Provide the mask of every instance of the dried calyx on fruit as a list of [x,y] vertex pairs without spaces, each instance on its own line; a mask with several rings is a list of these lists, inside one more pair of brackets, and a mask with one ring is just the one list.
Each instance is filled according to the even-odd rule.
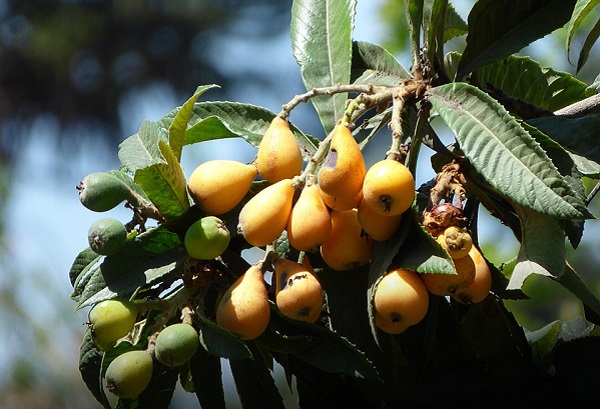
[[429,233],[436,237],[448,227],[455,226],[468,220],[463,216],[462,209],[450,203],[445,202],[434,206],[433,206],[431,210],[424,213],[422,224]]

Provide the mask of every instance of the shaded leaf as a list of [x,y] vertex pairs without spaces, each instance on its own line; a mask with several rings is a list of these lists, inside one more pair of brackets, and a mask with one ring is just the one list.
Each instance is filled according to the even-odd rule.
[[473,7],[468,18],[468,29],[467,44],[460,62],[457,78],[460,79],[476,69],[504,58],[519,51],[527,45],[561,27],[568,21],[575,4],[575,0],[524,0],[517,2],[510,0],[479,0]]
[[570,49],[575,32],[579,27],[582,22],[585,18],[591,11],[595,7],[600,4],[600,0],[577,0],[567,25],[567,33],[566,40],[567,56],[569,57],[570,53]]
[[252,351],[257,358],[253,359],[230,360],[229,362],[236,387],[243,409],[249,409],[279,408],[285,409],[282,398],[276,386],[271,373],[263,360],[257,357],[261,354]]
[[104,408],[108,409],[112,408],[106,396],[102,385],[101,372],[102,361],[104,353],[97,348],[92,338],[91,328],[88,328],[85,333],[80,350],[79,369],[82,379],[93,396]]
[[216,84],[199,86],[191,97],[179,108],[168,129],[169,146],[178,162],[181,158],[182,148],[184,144],[187,127],[193,107],[197,99],[206,91],[211,88],[218,87]]
[[533,60],[529,57],[511,56],[496,63],[484,67],[474,72],[474,78],[483,87],[491,86],[509,96],[552,112],[581,100],[590,95],[586,84],[567,73],[556,71],[551,68],[542,67],[539,62]]
[[468,33],[468,25],[456,11],[454,7],[451,3],[448,3],[446,7],[445,19],[444,28],[444,43],[454,38]]
[[557,281],[564,287],[576,296],[588,308],[596,314],[600,316],[600,301],[589,287],[583,281],[569,263],[567,263],[565,269],[564,274],[557,278]]
[[577,64],[577,71],[579,72],[584,65],[587,61],[591,50],[600,36],[600,19],[599,19],[589,33],[585,40],[581,50]]
[[[123,251],[113,256],[107,256],[100,265],[93,270],[93,274],[80,292],[81,294],[78,303],[78,309],[92,305],[105,299],[113,298],[117,296],[127,296],[140,287],[153,284],[164,279],[168,275],[181,267],[188,255],[180,244],[178,236],[163,229],[156,228],[138,236],[132,240],[128,240]],[[154,249],[161,248],[161,253],[157,255],[146,248]]]
[[558,335],[560,331],[561,325],[561,321],[553,321],[542,328],[532,332],[526,332],[526,336],[531,346],[533,359],[537,366],[549,369],[552,364],[552,353],[558,339]]
[[247,345],[236,336],[228,331],[227,331],[203,316],[199,316],[202,323],[199,332],[200,341],[205,350],[216,356],[232,360],[249,359],[253,357],[251,352]]
[[202,408],[219,409],[226,409],[222,377],[221,360],[218,356],[209,353],[203,348],[198,348],[197,352],[190,361],[190,371],[195,393],[199,403]]
[[[302,78],[307,90],[320,87],[334,86],[339,83],[346,84],[350,83],[350,76],[352,53],[352,37],[356,0],[295,0],[292,5],[292,15],[290,29],[294,57],[299,65]],[[337,120],[341,118],[345,109],[346,94],[337,94],[332,97],[318,97],[311,100],[317,112],[327,134],[333,129]]]
[[102,257],[88,247],[80,252],[76,257],[71,266],[69,273],[69,278],[72,286],[75,287],[77,281],[80,281],[82,276],[86,274]]
[[521,222],[521,230],[520,247],[516,265],[512,273],[507,289],[521,289],[525,280],[530,274],[537,274],[552,277],[559,277],[563,274],[565,259],[564,234],[558,222],[549,216],[535,212],[515,204],[515,208]]
[[558,171],[542,148],[504,108],[486,94],[474,87],[463,83],[454,83],[431,89],[429,100],[449,128],[453,131],[462,150],[470,162],[492,187],[514,201],[535,211],[560,218],[587,218],[592,217],[582,200]]
[[600,134],[600,117],[590,115],[579,118],[570,118],[559,116],[554,116],[532,119],[527,122],[541,131],[557,142],[566,149],[593,161],[600,164],[600,146],[597,135]]
[[402,83],[403,80],[412,76],[398,61],[395,57],[382,47],[371,43],[359,41],[353,42],[352,73],[351,82],[358,84],[371,84],[377,86],[396,86]]
[[359,378],[379,379],[379,375],[376,369],[361,350],[355,345],[343,336],[320,325],[291,321],[285,317],[273,306],[271,325],[272,331],[267,332],[257,339],[260,344],[276,351],[291,354],[309,364],[324,371]]

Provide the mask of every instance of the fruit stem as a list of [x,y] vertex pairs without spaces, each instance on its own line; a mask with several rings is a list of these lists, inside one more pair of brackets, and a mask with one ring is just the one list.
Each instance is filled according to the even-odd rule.
[[296,177],[294,182],[304,183],[305,179],[310,175],[314,176],[316,172],[318,165],[325,159],[330,147],[333,130],[324,140],[320,142],[318,148],[311,158],[302,174]]

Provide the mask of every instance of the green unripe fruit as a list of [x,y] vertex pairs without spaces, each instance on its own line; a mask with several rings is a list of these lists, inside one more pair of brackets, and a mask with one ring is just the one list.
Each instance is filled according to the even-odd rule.
[[90,210],[98,212],[104,212],[112,209],[129,197],[130,193],[129,189],[119,179],[107,172],[97,172],[88,175],[83,179],[77,187],[79,194],[79,198],[82,204]]
[[88,242],[91,249],[98,254],[103,255],[111,255],[115,254],[122,249],[126,242],[127,236],[127,232],[125,226],[118,220],[111,218],[103,218],[93,223],[88,230]]
[[129,333],[134,327],[137,317],[138,309],[136,304],[130,302],[114,299],[103,301],[97,304],[90,310],[89,317],[89,325],[91,325],[93,337],[94,341],[98,348],[105,351],[111,348],[116,341]]
[[182,365],[190,360],[198,348],[199,344],[199,339],[197,331],[190,325],[183,323],[171,325],[163,329],[159,334],[156,340],[155,349],[155,356],[158,361],[170,367],[176,367]]
[[142,393],[150,383],[152,377],[153,363],[151,356],[147,351],[129,351],[122,354],[115,358],[109,365],[106,371],[105,377],[107,385],[107,390],[120,398],[130,399],[135,397]]
[[211,260],[221,255],[226,249],[230,241],[230,234],[224,222],[215,216],[207,216],[197,221],[190,226],[187,231],[184,238],[184,246],[190,257],[201,260]]

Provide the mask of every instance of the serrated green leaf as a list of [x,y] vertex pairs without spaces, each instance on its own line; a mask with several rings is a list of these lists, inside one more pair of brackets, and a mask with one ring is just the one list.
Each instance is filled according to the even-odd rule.
[[93,265],[99,261],[102,256],[96,253],[88,247],[80,252],[76,257],[71,266],[69,273],[69,278],[72,286],[75,287],[77,282],[81,276],[85,274]]
[[565,257],[565,235],[558,222],[549,216],[532,211],[524,207],[515,205],[515,210],[519,216],[521,227],[520,249],[517,259],[517,263],[512,273],[507,289],[521,289],[526,278],[533,274],[537,274],[552,277],[559,277],[564,273]]
[[382,47],[371,43],[359,41],[353,42],[353,50],[351,76],[351,82],[357,84],[369,84],[377,86],[396,86],[402,83],[403,80],[412,76],[398,61],[395,57]]
[[540,146],[502,106],[486,94],[474,87],[463,83],[454,83],[431,89],[429,100],[449,128],[453,131],[462,150],[470,162],[490,185],[512,200],[535,211],[559,218],[579,219],[592,217],[582,200],[557,170],[550,159]]
[[164,140],[158,140],[158,154],[162,157],[161,161],[147,167],[139,169],[135,172],[135,180],[144,190],[149,198],[159,211],[162,216],[167,220],[181,215],[189,209],[190,203],[187,193],[186,186],[186,179],[182,167],[169,146]]
[[534,362],[539,366],[545,368],[549,368],[551,364],[551,355],[558,339],[558,335],[560,331],[561,322],[557,320],[548,324],[542,328],[532,332],[526,332],[526,336],[528,341],[531,346],[533,358]]
[[190,362],[190,372],[194,388],[194,392],[196,395],[199,403],[202,408],[222,409],[226,408],[222,377],[221,358],[209,353],[203,348],[198,348],[198,350]]
[[600,4],[600,0],[577,0],[577,1],[570,16],[570,19],[567,25],[567,32],[566,41],[567,57],[569,57],[571,45],[575,32],[579,27],[581,23],[585,18],[589,14],[593,8]]
[[484,87],[490,85],[509,96],[552,112],[581,100],[590,95],[586,84],[567,73],[556,71],[551,68],[542,67],[539,63],[528,57],[511,56],[501,61],[484,67],[474,72],[475,80]]
[[[224,101],[226,102],[203,102],[194,104],[189,120],[184,143],[186,145],[212,140],[237,137],[242,138],[253,146],[258,147],[262,138],[270,123],[277,114],[265,108],[250,104]],[[305,134],[298,128],[290,123],[293,132],[305,156],[314,154],[318,141]],[[169,123],[176,114],[177,110],[173,110],[164,117],[157,123],[162,127]]]
[[[107,256],[99,266],[93,270],[91,277],[85,285],[78,300],[78,309],[92,305],[105,299],[121,296],[127,296],[140,287],[153,284],[180,268],[187,255],[177,235],[160,228],[156,228],[138,236],[132,240],[128,240],[123,251],[113,256]],[[161,249],[161,254],[154,253],[157,249]]]
[[169,144],[177,160],[180,161],[188,123],[192,109],[197,99],[206,91],[211,88],[218,87],[217,85],[213,84],[211,85],[199,86],[190,99],[179,108],[168,129]]
[[[290,29],[294,57],[299,65],[303,81],[307,90],[320,87],[334,86],[339,83],[346,84],[350,83],[350,77],[352,53],[352,36],[356,4],[356,0],[294,0],[291,11],[292,15]],[[337,120],[341,118],[345,109],[346,94],[337,94],[332,97],[319,97],[311,99],[327,135],[334,127]]]
[[87,328],[80,348],[79,369],[82,379],[93,396],[105,409],[110,409],[111,405],[106,396],[102,385],[101,374],[102,359],[104,354],[102,351],[98,350],[92,338],[91,328]]
[[[239,397],[243,408],[248,409],[280,408],[285,409],[282,396],[276,386],[272,375],[262,359],[244,359],[240,360],[230,360],[229,363]],[[254,347],[253,355],[258,356],[259,354]]]
[[379,379],[379,374],[373,364],[357,346],[341,335],[322,326],[293,321],[283,317],[274,306],[270,325],[272,330],[267,332],[256,341],[272,350],[293,355],[307,363],[326,372],[350,376],[356,378]]
[[577,71],[578,73],[586,63],[589,57],[590,52],[593,47],[600,36],[600,19],[599,19],[589,33],[585,40],[580,53],[577,64]]
[[164,159],[161,154],[158,145],[159,140],[168,141],[167,128],[162,128],[156,123],[145,119],[142,123],[138,132],[125,139],[119,146],[118,156],[123,166],[131,172],[135,174],[137,170],[146,168],[156,164],[164,163]]
[[435,61],[435,56],[438,50],[442,51],[444,40],[444,31],[446,8],[448,0],[423,0],[423,36],[426,40],[425,49],[423,50],[427,56],[427,60],[431,62]]
[[246,344],[233,334],[227,331],[203,316],[199,316],[202,324],[199,330],[200,341],[205,350],[216,356],[232,360],[237,360],[250,359],[254,356]]
[[412,63],[416,65],[419,51],[421,50],[421,29],[423,21],[423,1],[419,0],[404,0],[406,18],[410,35],[410,42],[412,58]]
[[600,301],[583,280],[579,276],[577,273],[569,263],[566,263],[564,274],[563,274],[556,280],[565,288],[575,295],[587,307],[592,310],[595,314],[600,315]]
[[575,4],[575,0],[522,0],[518,2],[510,0],[481,0],[476,2],[469,15],[468,20],[469,31],[467,38],[467,44],[460,62],[457,78],[462,79],[469,73],[481,67],[507,57],[517,52],[534,41],[561,27],[567,22]]
[[468,25],[456,11],[454,7],[451,3],[448,3],[446,8],[444,28],[444,43],[454,38],[468,33]]
[[535,127],[554,140],[566,149],[593,161],[600,163],[600,146],[598,143],[598,136],[600,133],[600,118],[593,115],[577,118],[570,118],[559,116],[553,116],[533,119],[526,121],[531,125]]

